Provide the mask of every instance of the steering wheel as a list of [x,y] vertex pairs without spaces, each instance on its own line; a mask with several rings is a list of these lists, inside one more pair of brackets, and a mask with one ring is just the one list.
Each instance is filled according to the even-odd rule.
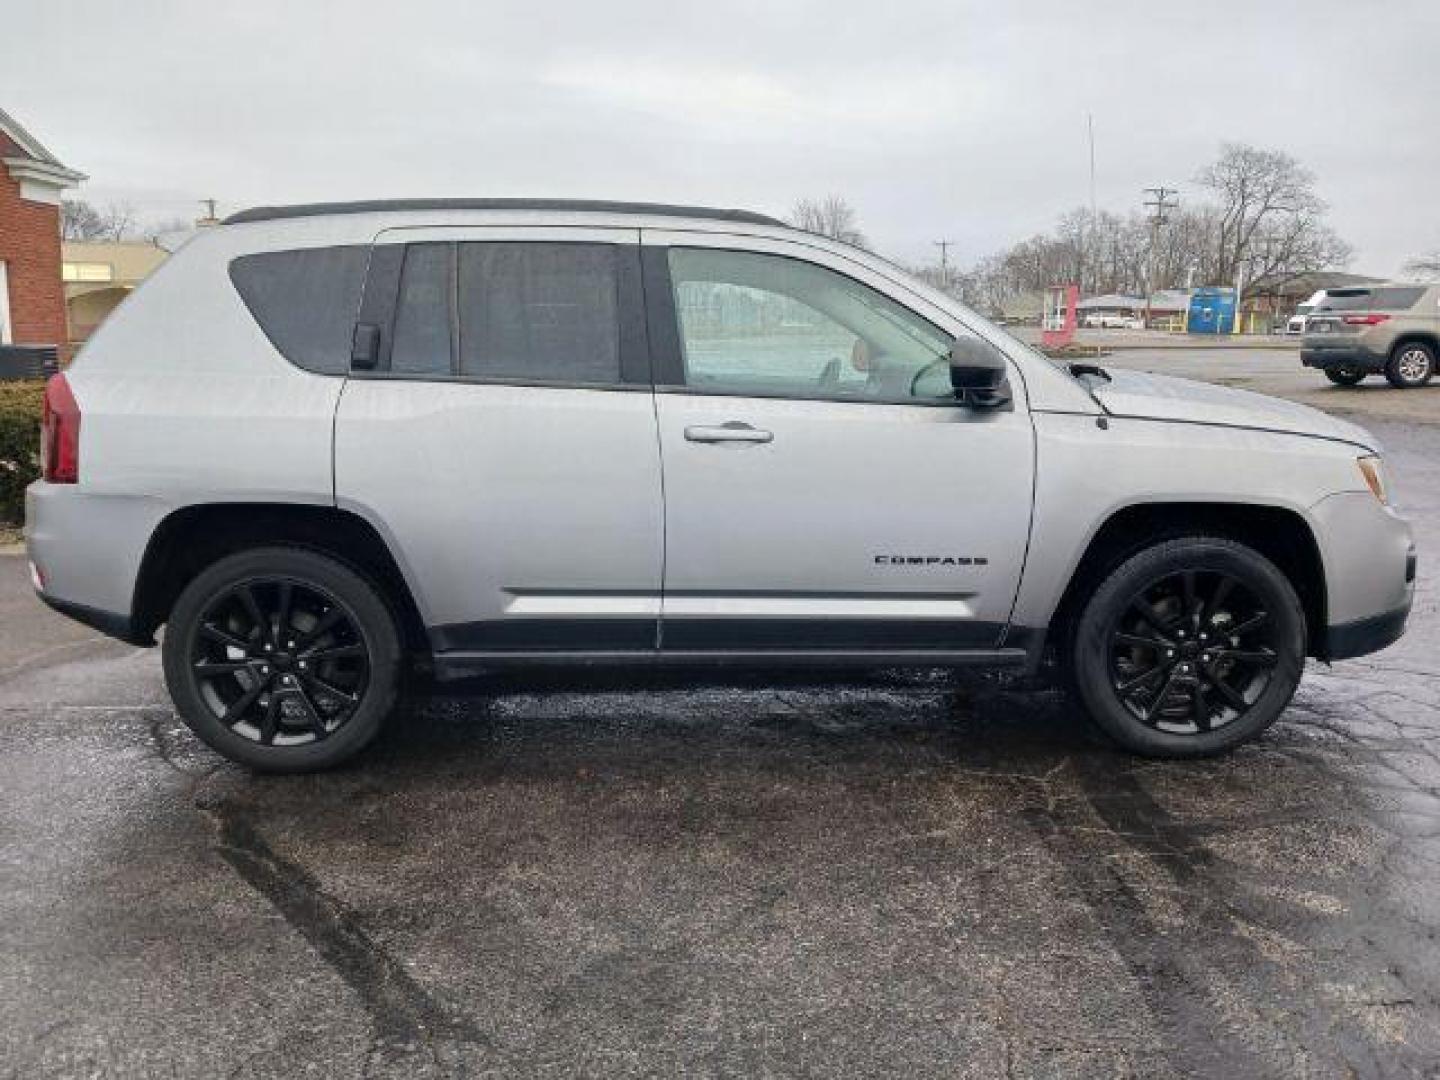
[[824,391],[832,391],[838,388],[840,372],[840,359],[832,358],[825,366],[817,380],[817,389]]
[[909,396],[913,398],[936,398],[946,396],[943,392],[939,394],[934,393],[922,394],[919,389],[921,382],[938,370],[942,370],[945,374],[944,390],[949,391],[951,387],[950,381],[948,376],[950,364],[948,359],[937,359],[923,366],[915,375],[911,381],[909,389]]

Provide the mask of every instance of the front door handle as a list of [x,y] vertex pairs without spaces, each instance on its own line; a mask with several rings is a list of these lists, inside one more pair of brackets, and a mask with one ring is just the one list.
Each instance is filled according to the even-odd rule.
[[730,421],[718,426],[687,426],[684,431],[685,439],[692,442],[703,443],[720,443],[727,442],[750,443],[770,443],[774,437],[772,432],[755,428],[748,424],[737,421]]

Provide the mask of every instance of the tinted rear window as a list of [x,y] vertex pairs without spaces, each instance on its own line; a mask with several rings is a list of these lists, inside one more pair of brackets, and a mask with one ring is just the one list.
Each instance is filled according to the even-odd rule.
[[391,367],[393,371],[412,374],[449,375],[452,370],[452,348],[450,296],[451,246],[447,243],[421,243],[407,246],[400,281],[393,332]]
[[368,256],[368,246],[354,245],[261,253],[239,257],[230,263],[230,278],[248,309],[276,348],[291,362],[304,369],[323,374],[345,375],[349,368],[351,336],[358,311]]
[[1331,291],[1315,310],[1322,311],[1393,311],[1408,310],[1418,302],[1425,290],[1424,286]]
[[462,375],[486,378],[516,378],[567,383],[610,384],[620,382],[619,324],[615,249],[609,245],[577,243],[466,243],[459,246],[457,295],[459,299],[459,368]]

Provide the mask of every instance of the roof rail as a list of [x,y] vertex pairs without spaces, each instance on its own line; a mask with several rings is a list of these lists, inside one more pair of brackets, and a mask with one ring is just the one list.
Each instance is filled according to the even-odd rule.
[[374,200],[258,207],[238,212],[225,218],[224,225],[330,215],[409,211],[540,210],[630,214],[708,219],[740,223],[785,227],[785,223],[769,216],[742,210],[640,202],[569,199],[479,198],[431,198],[415,199]]

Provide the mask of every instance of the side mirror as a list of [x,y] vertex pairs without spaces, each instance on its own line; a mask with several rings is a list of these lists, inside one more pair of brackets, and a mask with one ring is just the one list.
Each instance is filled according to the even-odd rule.
[[949,356],[951,383],[958,401],[963,405],[975,408],[1003,408],[1011,403],[1012,398],[1007,376],[1006,358],[997,348],[981,338],[962,334],[952,345]]

